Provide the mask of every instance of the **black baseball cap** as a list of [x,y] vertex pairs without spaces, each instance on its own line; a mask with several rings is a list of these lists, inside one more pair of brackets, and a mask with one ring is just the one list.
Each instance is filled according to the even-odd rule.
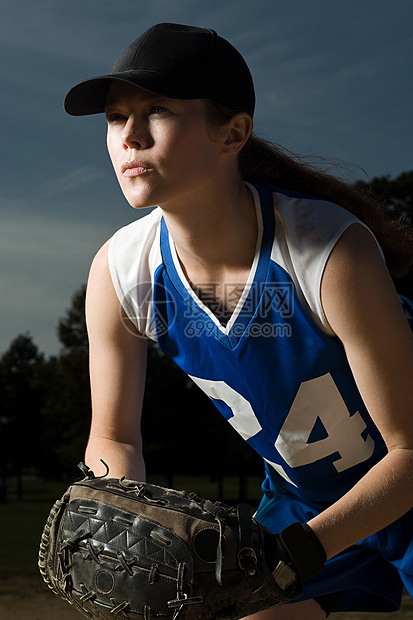
[[67,94],[64,105],[67,113],[76,116],[86,115],[104,112],[110,86],[113,80],[120,80],[143,88],[160,95],[180,99],[212,99],[234,110],[247,112],[252,116],[254,112],[255,100],[253,80],[247,64],[239,52],[226,40],[210,29],[170,23],[161,23],[151,27],[133,42],[118,59],[109,74],[89,79],[74,86]]

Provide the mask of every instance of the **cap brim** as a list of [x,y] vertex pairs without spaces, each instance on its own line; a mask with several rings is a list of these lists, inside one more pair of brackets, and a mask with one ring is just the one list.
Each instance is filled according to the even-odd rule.
[[67,94],[64,103],[64,108],[67,113],[74,116],[79,116],[100,113],[104,112],[110,87],[113,77],[107,75],[87,80],[76,85]]
[[67,94],[64,103],[64,107],[66,112],[71,115],[76,116],[104,113],[107,102],[110,86],[113,81],[120,81],[125,82],[163,96],[181,99],[197,99],[206,96],[199,88],[195,89],[178,83],[176,79],[169,79],[165,76],[151,71],[127,71],[117,74],[115,73],[89,79],[74,86]]

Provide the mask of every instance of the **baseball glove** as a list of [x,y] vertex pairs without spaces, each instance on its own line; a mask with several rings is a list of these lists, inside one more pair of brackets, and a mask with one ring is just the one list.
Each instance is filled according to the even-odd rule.
[[[147,620],[152,618],[196,620],[221,619],[233,620],[292,600],[300,595],[302,579],[320,570],[323,564],[318,552],[307,532],[297,522],[276,537],[251,517],[249,506],[243,504],[234,509],[221,503],[201,499],[191,492],[173,490],[141,482],[96,477],[86,466],[81,465],[85,478],[73,484],[52,508],[43,532],[39,554],[39,567],[44,580],[51,589],[89,618],[136,618]],[[301,563],[311,568],[303,573],[299,567]]]

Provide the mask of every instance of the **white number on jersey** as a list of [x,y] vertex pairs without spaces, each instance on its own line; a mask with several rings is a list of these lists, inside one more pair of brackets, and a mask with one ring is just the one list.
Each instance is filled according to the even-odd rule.
[[[275,446],[285,461],[292,468],[309,464],[337,453],[334,465],[337,471],[341,472],[368,459],[374,452],[374,442],[370,435],[364,440],[361,434],[365,429],[366,425],[358,411],[350,416],[344,401],[330,373],[325,375],[302,383],[276,441]],[[326,437],[313,442],[307,442],[315,426],[320,420],[324,427]]]
[[[361,435],[367,426],[358,411],[351,416],[339,391],[330,373],[301,384],[293,403],[275,442],[275,447],[287,464],[292,468],[310,464],[329,456],[336,455],[333,463],[337,471],[341,472],[368,459],[374,452],[374,442],[369,434],[365,440]],[[240,394],[223,381],[215,381],[194,377],[190,377],[210,398],[223,401],[231,410],[234,415],[228,421],[246,441],[260,432],[262,428],[249,402]],[[316,425],[321,423],[325,437],[314,441],[308,441]],[[295,485],[281,466],[266,459],[273,468],[290,483]]]
[[240,394],[223,381],[214,381],[198,378],[192,376],[190,377],[211,399],[221,400],[231,409],[233,416],[228,421],[233,427],[246,441],[261,431],[261,426],[254,412],[250,403]]

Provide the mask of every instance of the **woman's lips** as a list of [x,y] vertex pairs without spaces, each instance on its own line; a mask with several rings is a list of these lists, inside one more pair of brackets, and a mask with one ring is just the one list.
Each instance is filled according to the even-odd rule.
[[122,164],[121,169],[122,175],[126,177],[133,177],[138,176],[147,172],[151,170],[151,167],[147,164],[143,162],[135,161],[129,161]]

